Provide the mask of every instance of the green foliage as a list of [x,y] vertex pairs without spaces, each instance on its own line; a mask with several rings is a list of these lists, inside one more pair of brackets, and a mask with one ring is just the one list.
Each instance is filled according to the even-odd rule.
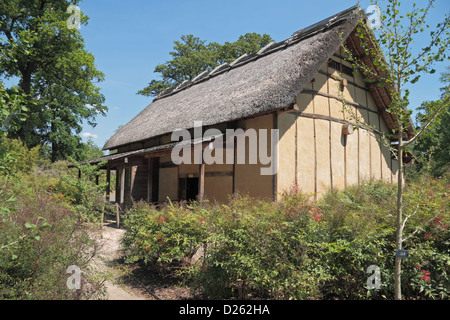
[[0,159],[1,159],[0,166],[0,174],[6,175],[12,175],[19,172],[24,173],[30,173],[37,163],[39,158],[39,145],[29,150],[20,140],[10,139],[4,137],[0,137],[0,151],[3,155]]
[[[413,152],[416,157],[417,163],[414,168],[418,173],[429,171],[436,177],[440,177],[450,169],[450,146],[448,142],[450,139],[450,104],[446,98],[450,93],[450,72],[444,72],[441,77],[441,82],[446,86],[442,88],[442,96],[440,100],[423,102],[416,117],[416,122],[419,129],[425,125],[429,121],[430,117],[435,111],[443,106],[443,110],[437,117],[433,123],[428,127],[428,130],[421,135],[413,146]],[[431,156],[427,156],[427,153],[431,153]],[[450,71],[450,67],[446,68]]]
[[128,212],[124,223],[127,229],[127,233],[123,239],[123,244],[129,251],[127,262],[133,262],[141,259],[145,262],[153,262],[157,261],[167,263],[171,263],[176,260],[180,261],[187,257],[192,256],[199,245],[205,241],[206,235],[203,219],[198,211],[194,211],[182,206],[170,204],[159,211],[154,207],[143,202],[139,202]]
[[[100,212],[94,212],[94,206],[86,199],[88,195],[80,195],[85,189],[77,189],[66,181],[71,175],[67,167],[68,163],[57,163],[42,167],[42,163],[35,165],[37,150],[27,150],[21,142],[5,139],[12,150],[23,152],[24,159],[18,158],[14,164],[16,167],[14,175],[0,178],[0,299],[79,299],[102,298],[104,290],[103,283],[103,276],[89,265],[89,261],[97,254],[98,246],[93,232],[87,229],[86,224],[87,218],[98,217]],[[65,284],[69,276],[66,271],[70,265],[75,265],[82,269],[82,290],[71,291]]]
[[13,88],[10,90],[5,90],[3,83],[0,82],[0,121],[1,125],[0,130],[0,135],[5,136],[8,130],[15,130],[19,128],[21,123],[26,119],[24,112],[28,111],[24,103],[25,101],[24,97],[17,92],[17,88]]
[[[193,203],[189,204],[171,204],[157,209],[142,202],[136,204],[128,213],[125,220],[126,231],[123,242],[128,262],[142,261],[173,269],[184,275],[187,282],[196,293],[206,298],[221,299],[232,298],[317,299],[393,299],[395,240],[395,208],[391,204],[395,201],[396,193],[395,186],[379,182],[368,181],[360,186],[353,186],[341,191],[330,191],[318,202],[311,201],[309,197],[298,193],[295,187],[276,203],[261,201],[242,195],[235,195],[228,204]],[[423,182],[409,184],[405,191],[405,216],[409,216],[408,226],[405,230],[405,247],[409,250],[410,258],[404,260],[403,294],[410,299],[447,299],[449,293],[449,228],[450,222],[448,188],[448,180],[435,180],[426,178]],[[381,286],[379,290],[372,290],[367,287],[367,267],[377,265],[381,271]]]
[[[89,268],[88,263],[96,253],[97,245],[71,206],[62,198],[51,191],[36,185],[32,187],[22,184],[15,186],[9,186],[8,192],[15,195],[15,201],[9,203],[12,210],[9,214],[1,213],[0,232],[0,299],[84,299],[102,296],[102,284],[97,272]],[[81,290],[74,291],[67,289],[66,282],[69,276],[66,272],[69,265],[76,265],[83,270],[83,285]]]
[[170,52],[172,59],[155,67],[155,73],[161,73],[162,80],[152,80],[148,86],[138,92],[138,94],[149,96],[156,96],[165,89],[181,83],[185,80],[192,80],[203,71],[210,70],[223,63],[227,62],[231,62],[245,53],[249,54],[257,52],[263,47],[272,41],[271,37],[265,34],[261,35],[254,33],[249,33],[239,37],[238,41],[232,43],[228,42],[222,45],[214,42],[208,43],[192,35],[185,35],[181,36],[181,41],[174,41],[174,51]]
[[77,149],[75,160],[80,161],[84,161],[93,159],[98,158],[104,156],[104,154],[102,150],[94,143],[92,139],[90,139],[85,143],[81,143],[78,150]]
[[[93,56],[86,49],[80,32],[76,29],[68,29],[67,23],[70,13],[65,12],[71,3],[76,5],[79,1],[56,0],[50,2],[14,0],[0,3],[0,14],[2,18],[0,25],[0,75],[7,77],[19,77],[20,92],[26,100],[24,113],[27,117],[22,126],[8,129],[9,137],[19,138],[30,147],[41,145],[51,145],[51,161],[64,160],[67,155],[74,155],[81,140],[78,134],[82,131],[81,123],[84,119],[91,125],[95,125],[95,119],[98,114],[105,114],[107,109],[103,104],[105,100],[96,83],[103,80],[104,75],[96,69]],[[88,17],[81,13],[81,23],[87,25]]]
[[69,157],[73,166],[81,172],[80,176],[76,176],[67,174],[63,175],[52,184],[47,185],[48,189],[61,194],[65,197],[66,201],[70,202],[83,221],[96,222],[100,222],[104,211],[107,204],[104,198],[104,194],[106,189],[106,183],[100,184],[95,183],[96,176],[101,174],[99,169],[106,163],[102,162],[96,165],[90,165],[89,163],[81,164]]
[[[403,8],[404,2],[396,0],[385,0],[381,7],[378,0],[371,0],[371,3],[379,8],[383,7],[381,14],[381,28],[372,32],[362,18],[355,34],[360,38],[361,48],[372,62],[370,67],[361,61],[359,57],[354,57],[352,52],[343,46],[346,53],[357,69],[361,70],[365,81],[387,89],[391,101],[385,110],[395,118],[394,127],[389,134],[383,134],[382,139],[388,148],[393,147],[388,142],[392,135],[396,135],[398,141],[395,152],[399,161],[397,193],[397,204],[396,221],[397,233],[395,241],[397,250],[401,250],[404,241],[403,234],[408,218],[403,219],[403,175],[405,171],[405,166],[403,162],[405,152],[410,152],[413,143],[423,136],[433,122],[445,108],[449,100],[448,92],[441,103],[434,104],[432,112],[426,116],[426,120],[418,132],[413,128],[410,118],[412,111],[408,109],[410,91],[405,85],[416,83],[423,74],[435,74],[434,64],[447,60],[450,41],[450,14],[446,13],[444,19],[431,28],[427,20],[435,0],[428,0],[425,6],[421,8],[414,3],[407,12]],[[402,300],[402,259],[397,256],[395,264],[395,300]],[[425,32],[429,33],[422,48],[415,48],[419,36]],[[403,139],[406,132],[408,137]]]

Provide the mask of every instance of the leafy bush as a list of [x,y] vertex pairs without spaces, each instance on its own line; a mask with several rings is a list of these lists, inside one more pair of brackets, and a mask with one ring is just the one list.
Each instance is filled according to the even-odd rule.
[[[136,261],[170,263],[178,262],[178,266],[185,265],[182,270],[192,281],[193,287],[210,297],[217,298],[236,296],[242,297],[252,294],[282,298],[291,297],[303,298],[316,293],[314,279],[321,279],[322,276],[306,269],[306,235],[312,236],[307,230],[315,231],[313,224],[318,222],[312,218],[318,219],[317,207],[307,202],[305,197],[299,197],[288,204],[284,203],[279,206],[238,195],[227,205],[211,205],[194,203],[188,206],[171,204],[158,210],[142,202],[136,204],[128,213],[124,222],[127,231],[123,240],[123,244],[128,253],[128,263]],[[199,264],[191,261],[196,250],[204,250]],[[290,210],[283,211],[285,204]],[[293,206],[297,206],[301,211],[294,210]]]
[[[67,202],[71,204],[76,211],[82,218],[85,222],[100,222],[104,211],[109,209],[110,204],[105,199],[106,183],[101,183],[97,185],[95,182],[95,177],[100,174],[99,169],[105,163],[100,163],[96,165],[85,164],[81,164],[72,159],[71,162],[66,161],[53,164],[41,171],[39,175],[46,188],[57,194],[61,194]],[[68,168],[70,164],[74,167],[71,172]],[[77,169],[81,171],[81,177],[76,173]]]
[[30,173],[36,165],[38,161],[39,155],[39,146],[29,149],[20,140],[14,139],[9,139],[5,137],[0,137],[0,172],[6,173],[7,172],[13,175],[19,172],[24,173]]
[[188,258],[194,254],[197,247],[206,240],[206,235],[204,225],[204,217],[202,217],[198,210],[191,210],[181,205],[174,205],[170,203],[160,210],[142,201],[135,204],[133,208],[129,211],[125,219],[124,224],[127,231],[123,239],[123,244],[128,250],[127,262],[134,262],[141,259],[145,262],[156,261],[170,263]]
[[[37,149],[29,150],[19,142],[10,140],[8,154],[21,150],[23,157],[11,156],[12,162],[8,166],[9,170],[0,176],[0,299],[79,299],[102,298],[104,294],[104,276],[92,268],[89,262],[97,253],[98,245],[92,231],[87,228],[86,221],[98,220],[100,215],[98,210],[102,193],[92,181],[84,180],[77,181],[76,175],[70,173],[67,168],[68,162],[37,166]],[[73,264],[82,269],[81,290],[69,290],[66,284],[68,277],[67,268]]]
[[[103,289],[103,284],[97,273],[89,267],[88,263],[96,253],[97,245],[80,218],[69,204],[61,196],[37,186],[33,188],[14,188],[15,200],[11,205],[11,211],[7,214],[1,214],[0,231],[0,299],[85,299],[95,297],[102,297]],[[81,290],[68,290],[66,283],[68,277],[67,268],[74,264],[83,270]]]
[[[396,191],[394,186],[377,181],[369,181],[359,186],[350,187],[345,190],[328,192],[321,200],[314,202],[307,196],[292,191],[282,195],[282,199],[276,203],[260,201],[243,195],[236,195],[226,204],[193,203],[189,205],[171,203],[161,208],[152,207],[144,203],[138,203],[129,211],[125,221],[126,232],[123,244],[126,250],[128,262],[142,261],[172,268],[185,276],[193,290],[204,297],[217,299],[232,298],[317,299],[393,299],[393,276],[395,249],[395,213]],[[407,299],[446,299],[449,293],[449,204],[447,180],[428,180],[422,183],[408,185],[405,189],[405,217],[410,215],[405,233],[405,246],[409,251],[410,258],[403,260],[403,293]],[[381,284],[378,290],[367,288],[367,281],[370,275],[366,270],[373,264],[381,269]]]

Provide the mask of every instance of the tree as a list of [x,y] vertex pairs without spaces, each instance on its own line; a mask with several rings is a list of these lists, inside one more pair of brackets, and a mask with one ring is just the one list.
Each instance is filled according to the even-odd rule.
[[[81,132],[81,124],[84,119],[91,125],[95,126],[95,119],[98,114],[105,114],[107,108],[103,104],[105,100],[95,83],[103,80],[104,75],[96,69],[93,56],[86,49],[80,33],[76,28],[69,29],[67,21],[71,15],[67,10],[70,4],[78,4],[80,0],[32,0],[28,1],[13,0],[0,2],[0,35],[5,39],[0,41],[0,50],[6,53],[0,68],[0,77],[18,77],[20,90],[26,97],[26,119],[21,127],[10,131],[8,135],[13,138],[21,138],[30,148],[40,144],[50,144],[52,149],[52,161],[71,155],[82,139],[73,135]],[[80,12],[81,24],[86,25],[89,18]]]
[[[361,71],[366,81],[378,86],[385,87],[389,91],[391,102],[387,110],[395,119],[395,136],[399,139],[396,148],[396,154],[399,164],[397,187],[396,247],[397,251],[402,249],[404,243],[410,238],[403,235],[403,231],[407,222],[418,210],[410,212],[404,218],[403,193],[404,171],[404,155],[418,138],[422,136],[444,108],[448,107],[449,99],[448,91],[441,103],[430,107],[426,122],[405,142],[404,137],[410,124],[411,111],[407,109],[408,104],[409,90],[405,85],[416,83],[424,73],[432,74],[436,71],[431,67],[437,62],[441,62],[446,59],[450,41],[449,35],[450,17],[447,13],[443,22],[439,22],[433,30],[425,21],[435,1],[429,0],[426,8],[418,8],[414,2],[409,13],[400,12],[401,5],[399,0],[385,0],[386,5],[381,15],[381,28],[373,33],[363,21],[358,26],[357,34],[361,40],[361,46],[365,52],[365,57],[370,57],[374,67],[369,67],[362,62],[360,58],[352,54],[350,50],[344,46],[346,52],[356,68]],[[396,257],[394,275],[394,296],[396,300],[401,300],[401,258]],[[428,43],[421,49],[414,48],[418,35],[429,29]],[[372,4],[380,8],[378,0],[371,0]],[[382,141],[387,141],[393,137],[384,135]]]
[[[9,130],[20,128],[21,124],[26,118],[24,112],[28,110],[25,105],[25,98],[19,94],[17,88],[13,88],[9,90],[6,90],[2,82],[0,82],[0,176],[7,176],[14,174],[17,161],[18,163],[17,154],[12,153],[8,142],[7,141],[6,137]],[[5,58],[5,53],[0,50],[0,66]]]
[[6,136],[9,130],[19,128],[21,122],[25,121],[25,117],[24,113],[27,109],[23,102],[25,101],[24,97],[17,93],[17,88],[13,88],[12,90],[6,90],[1,82],[0,83],[0,136]]
[[78,161],[88,160],[101,157],[105,155],[104,154],[102,150],[94,143],[92,139],[88,139],[87,143],[82,143],[79,149],[79,152],[77,152],[77,157],[74,159]]
[[152,80],[148,85],[137,93],[146,96],[155,96],[166,89],[181,83],[186,80],[193,80],[197,75],[206,70],[211,70],[223,63],[229,63],[246,53],[249,54],[257,52],[272,41],[271,37],[265,34],[261,35],[254,33],[247,33],[236,41],[232,43],[228,42],[222,45],[214,42],[207,43],[199,38],[192,35],[181,35],[181,41],[175,41],[174,51],[170,52],[172,59],[155,67],[155,72],[161,74],[162,80]]
[[[429,126],[428,130],[419,137],[413,147],[413,152],[417,159],[416,170],[420,172],[427,166],[431,166],[431,173],[436,177],[440,177],[450,169],[450,105],[443,106],[443,112],[437,116],[435,121]],[[447,86],[441,89],[443,93],[440,100],[423,102],[416,117],[417,127],[421,128],[427,123],[433,110],[439,109],[443,103],[443,99],[445,99],[445,95],[450,93],[450,67],[446,67],[449,72],[442,73],[440,82],[447,83]],[[425,155],[432,149],[431,160]]]

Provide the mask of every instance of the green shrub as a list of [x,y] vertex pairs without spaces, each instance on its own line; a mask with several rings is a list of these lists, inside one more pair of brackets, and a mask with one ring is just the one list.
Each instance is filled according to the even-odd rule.
[[[340,191],[330,191],[317,202],[311,201],[309,197],[295,192],[295,187],[291,192],[283,194],[279,202],[264,202],[242,195],[236,195],[226,204],[195,203],[188,205],[171,203],[158,209],[141,202],[136,204],[129,212],[125,220],[126,230],[123,242],[128,262],[144,261],[148,263],[155,263],[165,268],[169,266],[181,273],[195,292],[206,298],[221,299],[240,298],[304,299],[393,299],[393,276],[395,249],[395,214],[396,192],[395,186],[378,181],[369,181],[359,186],[353,186]],[[409,251],[410,258],[403,260],[403,292],[406,299],[447,299],[449,292],[449,212],[448,181],[443,179],[410,184],[405,189],[405,217],[410,216],[405,233],[405,246]],[[376,290],[367,288],[367,268],[374,265],[380,268],[381,274],[380,288]],[[193,261],[192,256],[197,252],[198,256]]]
[[[32,169],[36,166],[39,158],[39,152],[40,146],[37,146],[29,150],[24,143],[17,139],[9,139],[5,137],[0,137],[0,163],[2,163],[0,166],[0,173],[2,169],[15,174],[18,173],[31,173]],[[6,159],[1,156],[2,154],[6,157]]]
[[[15,200],[11,205],[11,212],[1,215],[0,232],[0,299],[78,299],[99,298],[103,296],[104,289],[102,279],[98,277],[98,273],[89,267],[89,262],[97,253],[97,244],[89,233],[80,217],[64,199],[48,190],[36,186],[32,188],[14,188]],[[72,265],[77,265],[82,271],[82,288],[78,290],[69,290],[66,284],[68,277],[67,268]]]
[[[325,251],[318,255],[322,265],[328,265],[327,273],[333,278],[323,286],[324,297],[344,299],[383,298],[392,298],[394,282],[393,278],[395,247],[396,186],[376,181],[326,194],[320,202],[329,239],[324,245]],[[409,258],[402,261],[402,285],[405,298],[443,298],[449,295],[449,278],[448,267],[449,263],[448,238],[449,213],[448,182],[441,180],[426,180],[415,183],[410,183],[405,187],[404,204],[404,217],[410,216],[403,235],[409,239],[404,242],[405,249],[409,249]],[[365,272],[370,265],[377,265],[382,271],[382,284],[380,290],[368,290],[364,284],[368,276]],[[431,266],[436,270],[434,279],[429,282],[427,291],[420,274],[415,267],[423,264]],[[433,241],[426,241],[431,233],[429,228],[440,232],[440,236],[434,236]],[[440,217],[438,231],[431,222],[436,216]]]
[[158,209],[142,201],[135,204],[125,217],[124,224],[127,231],[122,242],[128,253],[127,262],[133,262],[139,260],[143,260],[144,262],[155,261],[170,263],[176,261],[180,261],[193,255],[200,244],[204,243],[206,235],[204,225],[204,218],[199,210],[193,210],[181,205],[175,205],[171,203],[161,209]]

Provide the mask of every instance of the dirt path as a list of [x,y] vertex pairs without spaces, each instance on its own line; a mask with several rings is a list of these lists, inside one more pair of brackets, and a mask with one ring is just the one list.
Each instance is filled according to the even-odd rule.
[[104,271],[112,273],[112,280],[106,281],[107,295],[106,300],[149,300],[148,296],[144,295],[134,288],[119,283],[120,272],[114,266],[114,261],[120,257],[120,240],[125,230],[117,228],[111,224],[107,224],[105,223],[102,231],[102,241],[103,245],[99,257],[96,262],[97,267]]
[[170,300],[193,299],[189,289],[179,284],[180,280],[169,273],[170,274],[161,274],[160,270],[147,266],[143,266],[138,264],[130,265],[124,265],[119,262],[121,257],[120,242],[125,230],[116,227],[115,222],[109,221],[103,224],[103,228],[100,232],[101,244],[101,249],[98,255],[94,260],[94,265],[100,271],[105,272],[111,275],[111,280],[106,282],[107,295],[106,300]]

